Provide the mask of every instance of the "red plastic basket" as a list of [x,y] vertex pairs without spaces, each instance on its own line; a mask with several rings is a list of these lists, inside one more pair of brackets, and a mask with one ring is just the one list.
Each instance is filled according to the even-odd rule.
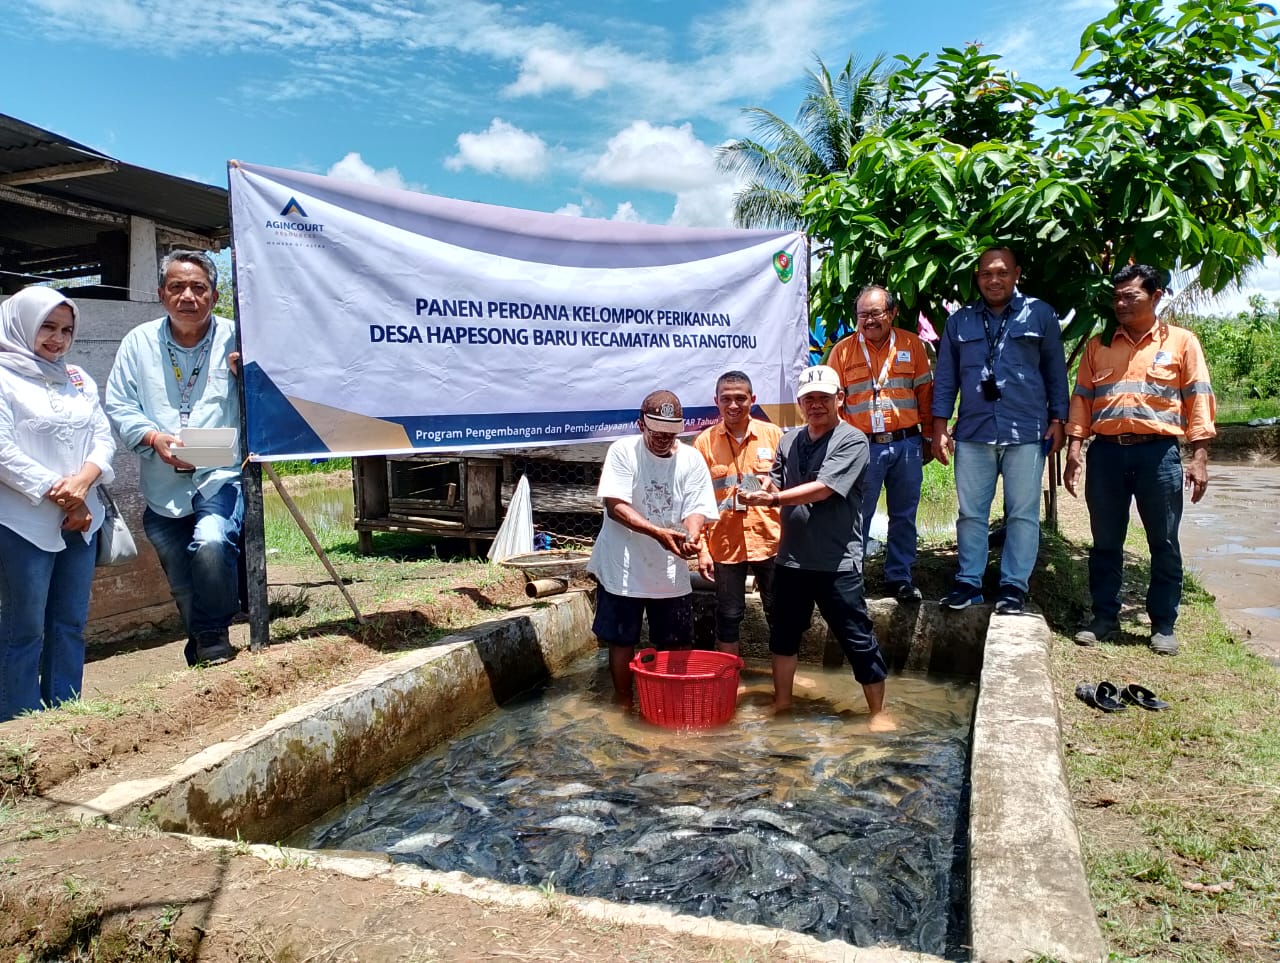
[[743,662],[739,657],[724,653],[700,650],[661,651],[647,647],[636,654],[631,663],[643,718],[653,724],[672,729],[700,729],[724,724],[732,718],[736,709],[739,677]]

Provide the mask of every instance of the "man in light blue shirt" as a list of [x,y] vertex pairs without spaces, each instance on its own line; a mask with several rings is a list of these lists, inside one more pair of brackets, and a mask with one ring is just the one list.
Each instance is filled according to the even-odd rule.
[[[996,613],[1021,614],[1039,546],[1041,482],[1045,457],[1063,447],[1068,406],[1067,375],[1057,314],[1046,302],[1022,295],[1016,286],[1022,272],[1011,250],[998,247],[986,250],[978,262],[977,281],[982,299],[953,313],[947,321],[938,349],[933,398],[933,451],[940,462],[947,465],[954,446],[959,515],[957,526],[959,565],[955,588],[942,601],[943,606],[957,610],[983,601],[982,580],[988,556],[989,516],[997,479],[1003,478],[1006,526]],[[953,432],[947,425],[959,399],[959,411]]]
[[159,294],[168,316],[137,326],[122,341],[106,385],[106,411],[118,435],[141,459],[141,489],[147,505],[143,517],[144,529],[159,557],[188,634],[186,653],[188,664],[227,662],[237,654],[229,642],[228,627],[240,608],[239,571],[243,510],[238,454],[233,453],[226,466],[196,468],[180,459],[182,428],[239,428],[240,401],[233,375],[236,348],[233,322],[211,315],[217,296],[217,268],[203,252],[175,251],[161,263]]

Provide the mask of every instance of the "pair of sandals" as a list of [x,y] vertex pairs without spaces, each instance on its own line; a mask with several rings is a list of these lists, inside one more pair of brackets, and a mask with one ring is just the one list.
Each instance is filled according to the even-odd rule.
[[1121,690],[1108,680],[1095,684],[1083,682],[1078,685],[1075,691],[1076,697],[1092,707],[1108,713],[1125,711],[1128,705],[1134,705],[1149,711],[1161,711],[1171,708],[1169,703],[1156,697],[1152,691],[1138,684],[1128,684]]

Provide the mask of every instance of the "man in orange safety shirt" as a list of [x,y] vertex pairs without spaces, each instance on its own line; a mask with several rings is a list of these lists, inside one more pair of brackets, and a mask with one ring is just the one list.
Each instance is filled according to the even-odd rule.
[[[1208,443],[1215,435],[1215,401],[1203,352],[1194,333],[1160,320],[1156,313],[1164,288],[1162,273],[1147,265],[1127,265],[1114,275],[1113,307],[1119,326],[1107,344],[1098,335],[1090,339],[1081,358],[1066,431],[1069,440],[1063,484],[1074,497],[1083,465],[1081,455],[1083,440],[1093,436],[1086,455],[1085,492],[1093,538],[1088,567],[1093,620],[1074,637],[1078,644],[1090,646],[1118,635],[1124,544],[1132,501],[1136,501],[1152,558],[1146,604],[1151,623],[1150,648],[1158,654],[1175,655],[1180,647],[1174,632],[1183,574],[1178,532],[1186,487],[1194,504],[1202,498],[1207,486]],[[1191,450],[1190,461],[1183,463],[1179,441],[1184,435]]]
[[880,493],[884,487],[889,519],[883,575],[891,593],[902,602],[920,601],[922,595],[912,579],[917,543],[916,516],[920,498],[923,465],[932,460],[929,437],[922,432],[922,420],[930,418],[933,390],[933,376],[927,351],[918,335],[893,326],[897,315],[896,300],[886,288],[872,285],[863,289],[856,302],[857,332],[834,345],[827,363],[838,372],[846,395],[841,412],[843,419],[866,434],[871,457],[864,481],[862,515],[864,549]]
[[740,627],[745,614],[745,581],[749,569],[754,576],[767,622],[771,622],[775,558],[780,538],[780,520],[777,508],[745,505],[740,498],[741,493],[760,489],[760,477],[769,474],[783,430],[772,423],[752,418],[749,414],[756,400],[748,374],[735,370],[724,373],[717,379],[715,401],[722,420],[699,434],[693,444],[706,460],[720,513],[705,536],[699,558],[699,573],[716,583],[715,643],[718,651],[739,655]]

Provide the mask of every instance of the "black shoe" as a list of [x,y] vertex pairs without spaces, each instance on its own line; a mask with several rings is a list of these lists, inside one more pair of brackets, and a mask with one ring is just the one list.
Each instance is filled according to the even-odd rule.
[[891,593],[897,601],[905,603],[913,603],[922,601],[923,597],[921,591],[913,584],[909,582],[899,583],[889,586]]
[[978,605],[984,603],[984,597],[979,587],[970,585],[962,582],[957,582],[954,589],[940,600],[940,605],[946,608],[958,611],[973,605]]
[[996,614],[1005,615],[1023,614],[1025,595],[1019,588],[1009,585],[1001,585],[995,608]]
[[196,636],[195,645],[195,664],[216,665],[222,664],[230,661],[236,657],[238,651],[229,643],[228,632],[224,629],[200,633]]
[[1077,645],[1089,647],[1115,639],[1119,633],[1119,626],[1118,622],[1101,618],[1094,618],[1074,635],[1074,640]]
[[197,649],[195,640],[189,638],[186,643],[184,649],[184,658],[188,667],[194,667],[197,663],[196,649]]

